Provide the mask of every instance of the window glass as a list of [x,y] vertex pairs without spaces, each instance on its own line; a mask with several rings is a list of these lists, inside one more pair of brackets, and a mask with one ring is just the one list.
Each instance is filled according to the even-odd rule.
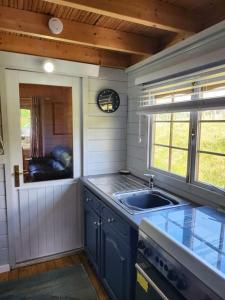
[[153,148],[153,166],[162,170],[168,171],[169,159],[169,148],[167,147],[163,147],[154,145]]
[[225,110],[215,111],[207,111],[199,113],[198,130],[198,143],[197,154],[196,173],[196,177],[197,181],[207,183],[216,186],[220,188],[225,188]]
[[190,113],[172,113],[170,114],[156,114],[153,118],[153,144],[152,163],[153,167],[179,175],[185,177],[187,174],[188,143],[189,139],[189,127]]
[[172,149],[171,154],[171,172],[182,176],[186,176],[187,170],[187,160],[188,152],[185,150]]
[[21,117],[20,119],[21,127],[21,139],[22,149],[25,150],[29,150],[31,145],[31,110],[29,109],[20,109],[20,113]]
[[178,122],[174,122],[173,124],[172,131],[173,129],[172,140],[172,146],[177,147],[181,147],[186,149],[188,148],[189,132],[189,122],[185,122],[183,123],[176,121]]
[[168,122],[156,122],[155,125],[155,142],[156,144],[169,145],[170,141],[170,127]]
[[24,183],[61,179],[69,178],[73,178],[73,149],[72,126],[72,89],[68,87],[28,84],[20,84],[20,111],[21,117],[20,121],[21,131],[21,141],[23,165],[24,177]]

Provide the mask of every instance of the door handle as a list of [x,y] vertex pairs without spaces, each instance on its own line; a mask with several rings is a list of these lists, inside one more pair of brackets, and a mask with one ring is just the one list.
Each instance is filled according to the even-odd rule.
[[14,165],[13,170],[14,168],[14,172],[12,174],[14,177],[14,181],[15,187],[19,187],[20,185],[20,180],[19,176],[23,174],[29,174],[29,172],[28,171],[24,171],[23,169],[23,171],[19,171],[19,165]]

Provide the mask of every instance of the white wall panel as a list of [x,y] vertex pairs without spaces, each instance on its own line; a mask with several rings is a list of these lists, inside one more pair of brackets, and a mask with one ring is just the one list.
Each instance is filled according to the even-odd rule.
[[127,94],[127,81],[122,81],[115,79],[111,80],[110,75],[109,73],[109,77],[107,79],[95,78],[92,79],[91,77],[89,80],[89,92],[97,92],[101,90],[101,89],[108,88],[113,89],[117,91],[117,93],[122,93]]
[[19,215],[18,215],[20,227],[17,233],[17,240],[20,241],[17,250],[16,257],[18,263],[49,255],[68,251],[82,247],[81,226],[81,208],[78,183],[65,184],[52,185],[36,188],[23,188],[18,191],[19,195]]
[[125,143],[125,141],[126,133],[124,129],[88,129],[88,139],[91,140],[124,140]]
[[124,129],[126,128],[126,124],[124,121],[124,117],[117,117],[113,115],[108,117],[103,116],[96,118],[96,116],[89,116],[88,121],[88,127],[92,129],[98,128],[111,129]]
[[[126,163],[126,136],[127,114],[127,78],[124,71],[120,70],[105,68],[100,68],[99,78],[88,79],[88,90],[86,99],[84,99],[85,103],[84,116],[84,154],[85,166],[84,175],[93,175],[118,172],[118,170],[125,167]],[[98,107],[96,102],[96,98],[99,92],[105,88],[115,89],[114,90],[119,93],[121,104],[119,108],[116,112],[108,114],[101,111]]]
[[124,162],[122,161],[120,162],[116,162],[98,163],[92,163],[88,165],[88,171],[89,175],[95,175],[111,173],[116,173],[120,169]]
[[122,151],[126,149],[126,144],[124,141],[118,140],[89,140],[88,142],[88,146],[87,150],[88,153],[92,153],[96,151],[98,152],[101,151],[114,151],[112,150],[118,151],[116,150]]
[[[101,117],[102,115],[102,117],[106,115],[106,113],[101,111],[98,107],[95,101],[95,104],[89,104],[88,107],[88,115],[91,116]],[[113,112],[113,116],[121,117],[125,117],[127,112],[127,106],[123,105],[121,105],[117,111]],[[110,113],[109,115],[111,115]]]
[[127,166],[134,174],[139,175],[143,175],[147,167],[147,138],[148,140],[147,131],[147,122],[148,122],[146,117],[141,117],[141,137],[142,141],[139,144],[139,117],[137,114],[137,107],[139,91],[139,87],[134,85],[134,78],[132,74],[129,74],[128,79],[128,112],[127,135]]
[[5,189],[5,185],[4,166],[2,165],[0,165],[0,266],[8,264],[8,234],[7,223],[6,208]]

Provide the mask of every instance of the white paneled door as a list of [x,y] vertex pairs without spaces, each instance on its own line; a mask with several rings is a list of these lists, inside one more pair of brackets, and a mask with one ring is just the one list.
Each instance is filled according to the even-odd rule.
[[[9,212],[8,216],[9,230],[10,263],[11,267],[15,267],[18,263],[27,262],[36,259],[73,250],[82,247],[82,234],[81,205],[78,179],[80,175],[81,166],[80,159],[80,100],[81,79],[62,76],[12,70],[5,70],[5,89],[7,108],[7,132],[9,167],[9,180],[8,187],[9,191],[8,208]],[[73,126],[73,148],[74,178],[33,183],[24,183],[22,174],[20,174],[20,187],[15,187],[14,176],[14,166],[18,165],[21,172],[23,169],[20,126],[20,108],[19,83],[37,84],[72,87],[72,104]]]

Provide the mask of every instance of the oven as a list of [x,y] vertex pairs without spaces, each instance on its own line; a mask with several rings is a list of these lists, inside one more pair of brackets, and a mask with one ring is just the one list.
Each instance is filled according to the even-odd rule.
[[181,300],[186,299],[160,274],[161,273],[139,253],[138,254],[138,261],[135,266],[136,268],[136,300]]
[[136,267],[136,296],[135,300],[187,300],[196,299],[196,295],[198,295],[198,300],[220,300],[222,299],[210,289],[198,278],[183,265],[173,256],[167,252],[162,248],[150,237],[140,230],[139,231],[139,236]]

